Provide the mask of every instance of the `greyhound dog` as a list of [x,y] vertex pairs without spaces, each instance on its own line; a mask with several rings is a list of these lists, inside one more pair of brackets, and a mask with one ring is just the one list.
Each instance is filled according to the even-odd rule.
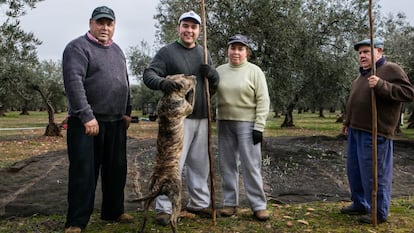
[[149,186],[149,195],[138,199],[138,201],[144,201],[144,217],[142,225],[139,232],[143,233],[146,225],[148,210],[151,203],[158,195],[166,195],[172,203],[172,212],[170,220],[170,224],[173,232],[177,232],[177,222],[181,209],[181,195],[182,185],[181,174],[179,174],[179,163],[183,146],[184,132],[184,119],[192,112],[194,104],[194,99],[196,80],[196,76],[179,74],[165,77],[182,84],[182,88],[174,92],[168,94],[164,93],[163,97],[159,101],[157,107],[157,111],[159,118],[159,126],[157,140],[157,152]]

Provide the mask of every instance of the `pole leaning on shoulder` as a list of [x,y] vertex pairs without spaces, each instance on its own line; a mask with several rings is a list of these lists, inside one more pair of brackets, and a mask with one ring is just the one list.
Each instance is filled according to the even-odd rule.
[[[205,89],[208,114],[208,154],[209,158],[210,182],[210,190],[212,214],[212,220],[214,227],[216,224],[216,219],[215,196],[215,190],[214,159],[212,154],[211,143],[211,114],[209,85],[208,78],[204,76],[205,80]],[[208,64],[207,36],[206,15],[205,4],[204,0],[202,0],[202,4],[201,9],[202,13],[203,33],[203,48],[204,60],[204,64]]]
[[[377,162],[377,113],[376,98],[375,93],[373,87],[371,90],[372,120],[372,178],[373,176],[372,183],[372,201],[371,205],[372,215],[372,222],[374,227],[377,226],[377,192],[378,186],[377,169],[378,165]],[[374,47],[373,12],[373,0],[369,0],[369,11],[370,35],[371,57],[371,67],[372,75],[376,75],[376,64],[374,54]]]

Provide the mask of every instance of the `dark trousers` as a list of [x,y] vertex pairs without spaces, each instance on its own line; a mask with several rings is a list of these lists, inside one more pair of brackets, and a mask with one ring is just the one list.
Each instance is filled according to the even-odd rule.
[[96,136],[87,136],[83,125],[77,117],[68,117],[67,143],[69,162],[68,203],[67,217],[65,227],[74,226],[85,228],[89,220],[94,208],[95,191],[99,175],[101,176],[102,192],[101,220],[116,220],[124,211],[124,189],[126,181],[127,168],[126,151],[126,131],[124,119],[110,122],[99,122],[99,134]]

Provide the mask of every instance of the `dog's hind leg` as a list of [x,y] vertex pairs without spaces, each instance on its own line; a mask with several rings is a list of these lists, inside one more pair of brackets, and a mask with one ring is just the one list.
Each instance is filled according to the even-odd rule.
[[172,232],[177,233],[177,226],[178,218],[180,214],[181,210],[181,196],[179,193],[178,195],[174,195],[172,203],[172,213],[170,221],[171,229],[172,227]]
[[149,207],[153,199],[154,198],[150,198],[150,199],[145,200],[144,205],[144,216],[142,224],[140,230],[139,229],[138,233],[144,233],[147,220],[148,216],[148,213]]
[[180,192],[181,184],[181,180],[179,179],[177,179],[173,186],[170,188],[175,191],[169,193],[169,198],[172,204],[172,212],[171,216],[170,223],[172,230],[172,232],[177,233],[177,226],[178,218],[180,214],[181,210],[181,190]]

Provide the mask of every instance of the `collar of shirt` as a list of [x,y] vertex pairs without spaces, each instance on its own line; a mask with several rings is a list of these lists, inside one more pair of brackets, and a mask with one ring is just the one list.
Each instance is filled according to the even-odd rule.
[[[376,68],[377,68],[383,65],[386,61],[385,57],[384,56],[380,58],[376,63]],[[371,68],[367,69],[364,70],[361,66],[359,69],[361,75],[365,76],[366,75],[370,73],[371,73],[372,68],[371,70]]]
[[108,47],[113,43],[113,40],[109,40],[107,43],[103,43],[101,42],[97,39],[89,32],[87,32],[87,35],[89,39],[98,44],[103,46]]
[[[180,37],[179,40],[178,38],[176,42],[183,46],[183,47],[191,49],[190,48],[186,46],[185,46],[182,40],[181,39]],[[190,47],[193,48],[197,46],[197,41],[196,41],[193,47]]]

